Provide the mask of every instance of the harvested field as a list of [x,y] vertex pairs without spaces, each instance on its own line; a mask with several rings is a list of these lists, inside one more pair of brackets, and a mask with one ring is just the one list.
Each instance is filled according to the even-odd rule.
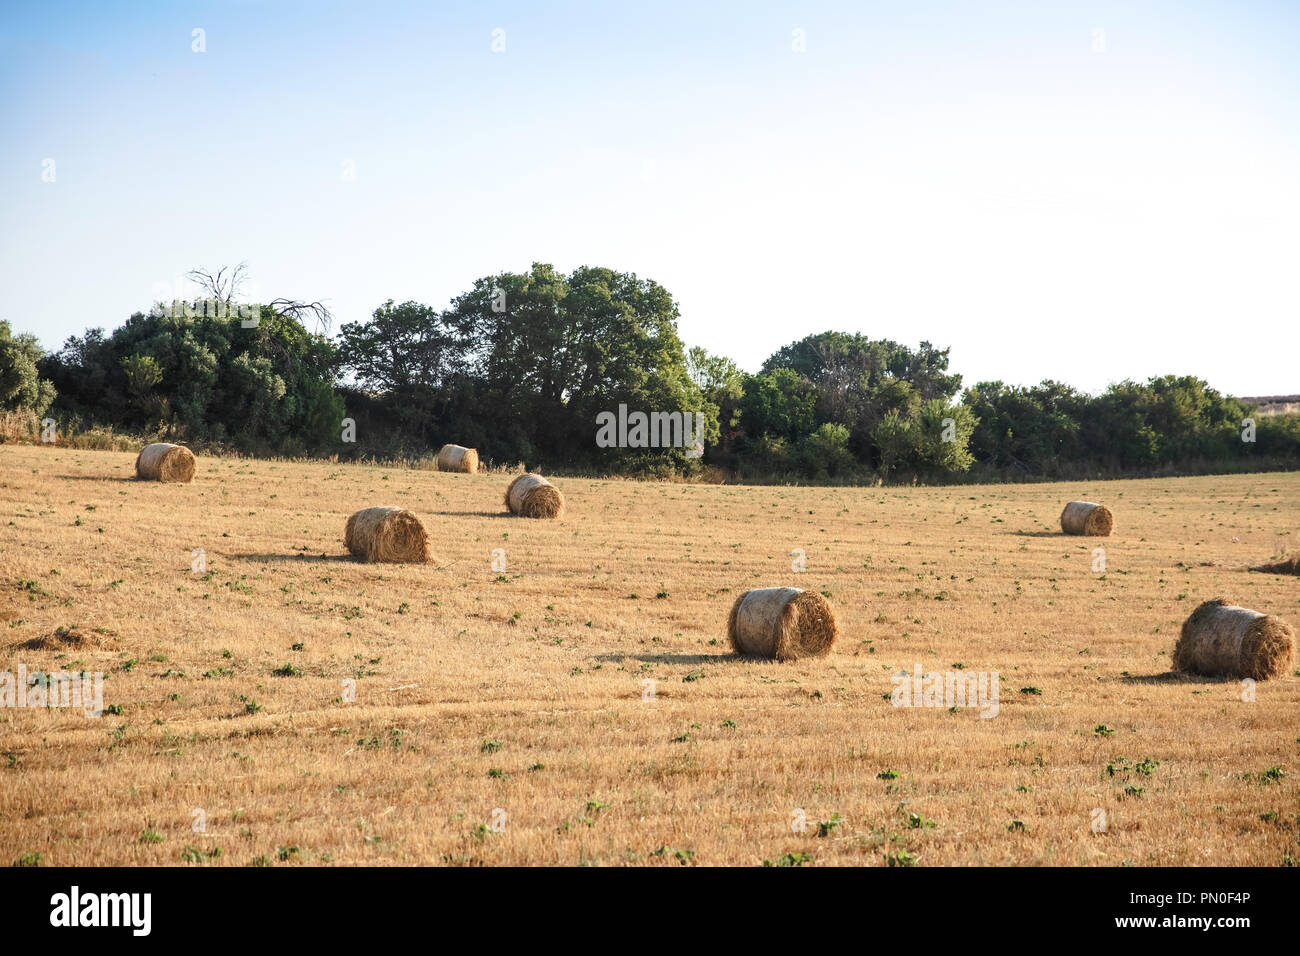
[[[501,478],[353,465],[200,458],[201,481],[181,485],[133,480],[133,454],[8,445],[0,448],[0,671],[103,670],[105,714],[0,706],[0,865],[39,852],[44,864],[321,864],[834,864],[1275,865],[1296,854],[1300,686],[1293,673],[1258,685],[1248,702],[1239,681],[1171,674],[1171,654],[1182,623],[1199,603],[1221,594],[1263,612],[1300,620],[1295,578],[1248,571],[1295,531],[1300,473],[928,489],[737,487],[566,478],[564,521],[517,521],[501,511]],[[829,656],[782,663],[734,656],[726,642],[729,609],[744,590],[788,583],[829,596],[840,632]],[[438,531],[431,564],[366,564],[349,557],[339,534],[349,515],[376,501],[400,502]],[[969,707],[893,707],[891,674],[914,671],[1001,675],[996,717]],[[1106,540],[1061,535],[1062,501],[1103,500],[1124,518]]]

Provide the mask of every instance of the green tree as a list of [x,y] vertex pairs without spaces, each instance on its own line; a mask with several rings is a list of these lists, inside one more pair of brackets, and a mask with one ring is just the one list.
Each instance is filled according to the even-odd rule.
[[975,459],[968,447],[978,420],[967,405],[950,405],[937,398],[922,403],[919,414],[919,428],[914,432],[917,437],[916,460],[918,465],[929,470],[951,473],[957,473],[969,471]]
[[14,336],[9,322],[0,320],[0,408],[8,410],[27,409],[39,417],[45,414],[56,396],[56,390],[51,382],[41,377],[37,364],[44,354],[35,336],[26,333]]
[[719,422],[724,429],[734,428],[739,423],[740,413],[739,403],[744,393],[745,374],[734,361],[724,356],[712,354],[701,347],[693,346],[687,351],[687,363],[690,376],[705,397],[720,408]]
[[887,479],[899,463],[907,460],[913,447],[912,420],[900,413],[898,409],[890,409],[872,430],[871,437],[879,451],[881,474]]
[[[876,463],[887,472],[905,463],[914,467],[959,467],[963,455],[923,454],[925,440],[920,421],[921,407],[935,400],[946,406],[960,387],[961,377],[948,372],[948,351],[923,342],[914,350],[890,340],[872,340],[863,335],[830,331],[809,335],[776,351],[764,364],[761,375],[747,382],[747,388],[764,389],[763,377],[782,371],[806,383],[812,390],[814,427],[833,422],[849,429],[848,450],[865,463]],[[742,420],[746,436],[753,437],[771,425],[746,418]],[[766,399],[746,396],[745,404],[770,405]],[[887,447],[880,445],[876,433],[886,437]]]
[[793,442],[814,430],[817,425],[817,390],[814,384],[793,369],[779,368],[746,378],[742,402],[742,417],[748,439],[756,439],[769,435]]
[[156,359],[148,355],[129,355],[120,360],[125,375],[128,389],[135,403],[146,415],[150,415],[161,421],[167,420],[170,416],[167,401],[154,394],[154,388],[162,382],[163,372]]
[[799,451],[802,467],[807,475],[815,479],[848,476],[856,469],[857,461],[848,448],[850,433],[846,426],[834,423],[824,423],[801,441]]
[[605,268],[581,267],[566,277],[547,264],[536,263],[528,274],[503,274],[478,280],[470,291],[455,299],[444,320],[468,342],[466,366],[475,378],[479,397],[477,414],[489,447],[496,446],[511,457],[543,457],[566,462],[592,462],[615,468],[644,468],[647,462],[670,462],[677,470],[695,467],[682,450],[633,453],[595,447],[596,416],[626,403],[630,410],[703,413],[706,445],[718,438],[717,408],[689,377],[683,346],[676,330],[679,308],[659,283]]
[[1026,474],[1056,474],[1063,464],[1079,459],[1083,452],[1083,424],[1088,398],[1068,386],[1051,381],[1028,387],[1011,386],[996,381],[980,383],[967,390],[962,400],[978,420],[971,439],[971,451],[978,461],[997,467],[1013,467]]
[[699,465],[681,449],[598,449],[596,416],[626,403],[630,411],[701,413],[704,419],[703,441],[711,445],[719,436],[718,405],[692,378],[677,330],[678,309],[668,292],[655,282],[605,268],[583,267],[566,276],[547,264],[535,263],[527,273],[506,273],[480,278],[442,313],[418,303],[384,304],[367,324],[349,324],[340,331],[340,354],[343,366],[390,419],[410,425],[410,414],[432,423],[427,432],[431,444],[447,440],[476,445],[486,457],[545,465],[596,465],[622,470],[691,470]]
[[741,404],[744,394],[745,374],[734,361],[724,356],[712,354],[695,345],[687,351],[687,363],[689,375],[707,402],[717,406],[718,445],[708,449],[705,460],[735,466],[735,450],[741,419]]
[[239,317],[135,313],[108,337],[98,329],[68,340],[61,352],[43,359],[41,364],[59,388],[59,408],[85,423],[112,425],[134,430],[153,430],[162,421],[177,438],[228,443],[245,449],[299,453],[331,447],[337,442],[343,402],[333,391],[335,355],[330,341],[306,330],[297,318],[263,306],[256,327],[244,328]]
[[338,349],[341,367],[351,373],[358,387],[378,402],[397,437],[391,440],[395,447],[425,448],[438,442],[438,436],[445,433],[456,416],[458,397],[464,398],[471,390],[467,337],[459,333],[436,309],[411,301],[395,304],[391,299],[375,310],[369,323],[346,323],[340,330]]

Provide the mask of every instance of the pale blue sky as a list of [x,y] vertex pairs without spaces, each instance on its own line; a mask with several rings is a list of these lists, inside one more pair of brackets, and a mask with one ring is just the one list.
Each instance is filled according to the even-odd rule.
[[[1092,391],[1125,377],[1191,372],[1236,395],[1300,392],[1300,232],[1300,5],[1292,3],[355,3],[4,3],[0,19],[0,316],[53,348],[90,326],[116,327],[164,284],[192,294],[178,279],[191,267],[248,261],[258,295],[327,299],[340,321],[364,320],[386,298],[444,304],[478,277],[547,260],[562,269],[601,264],[659,280],[680,301],[682,339],[731,356],[751,371],[781,345],[827,327],[948,347],[967,384],[991,377],[1026,384],[1049,376]],[[191,52],[193,28],[206,30],[206,53]],[[493,29],[505,30],[505,52],[492,52]],[[804,30],[806,53],[793,51],[793,30]],[[54,182],[41,181],[44,160],[54,159]]]

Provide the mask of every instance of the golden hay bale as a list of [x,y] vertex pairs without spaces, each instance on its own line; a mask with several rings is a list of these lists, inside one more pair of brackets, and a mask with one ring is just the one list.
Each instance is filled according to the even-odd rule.
[[1075,535],[1098,536],[1109,536],[1113,527],[1113,516],[1111,511],[1104,506],[1090,502],[1072,501],[1065,506],[1060,519],[1063,532]]
[[436,458],[436,463],[438,471],[452,471],[470,473],[476,473],[479,465],[477,450],[453,444],[446,444],[440,450]]
[[428,544],[428,534],[419,519],[411,512],[399,507],[379,506],[358,511],[348,519],[345,530],[345,545],[353,555],[365,561],[403,563],[425,563],[431,559]]
[[137,479],[189,483],[194,476],[196,465],[195,456],[188,448],[170,443],[153,443],[148,445],[139,453],[135,465]]
[[1175,670],[1206,675],[1222,675],[1263,680],[1282,675],[1289,671],[1292,659],[1295,633],[1292,626],[1278,617],[1237,606],[1216,599],[1200,604],[1184,624],[1172,655]]
[[728,623],[728,638],[733,649],[740,654],[766,657],[780,661],[828,654],[838,632],[834,611],[829,602],[818,593],[797,588],[776,587],[750,590],[740,595],[732,606]]
[[541,475],[527,473],[518,476],[512,480],[505,494],[505,504],[511,513],[519,516],[531,518],[558,518],[564,511],[564,498],[557,488]]

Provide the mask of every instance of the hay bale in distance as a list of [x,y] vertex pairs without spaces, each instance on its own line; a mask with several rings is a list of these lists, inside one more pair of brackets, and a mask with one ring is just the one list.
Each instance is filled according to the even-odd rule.
[[1263,680],[1284,675],[1290,670],[1294,647],[1295,632],[1291,625],[1278,617],[1237,606],[1216,599],[1200,604],[1184,624],[1173,652],[1173,665],[1175,670],[1204,675],[1222,675]]
[[791,587],[776,587],[749,590],[740,595],[732,606],[728,623],[728,640],[737,653],[785,661],[828,654],[838,632],[834,611],[829,602],[819,593]]
[[179,445],[168,443],[153,443],[146,446],[138,455],[135,465],[136,479],[187,483],[192,480],[196,467],[196,458],[190,449]]
[[1105,506],[1090,502],[1072,501],[1065,506],[1060,519],[1062,529],[1066,534],[1093,536],[1109,536],[1113,527],[1113,516],[1111,511]]
[[446,444],[440,450],[436,458],[436,463],[438,471],[451,471],[468,473],[472,474],[477,472],[479,463],[478,452],[474,449],[452,444]]
[[348,519],[345,530],[345,544],[350,553],[363,560],[371,562],[408,563],[425,563],[431,559],[428,544],[428,534],[419,519],[411,512],[399,507],[379,506],[358,511]]
[[558,518],[564,511],[564,498],[557,488],[541,475],[527,473],[518,476],[512,480],[505,494],[505,503],[510,513],[523,517],[534,518]]

